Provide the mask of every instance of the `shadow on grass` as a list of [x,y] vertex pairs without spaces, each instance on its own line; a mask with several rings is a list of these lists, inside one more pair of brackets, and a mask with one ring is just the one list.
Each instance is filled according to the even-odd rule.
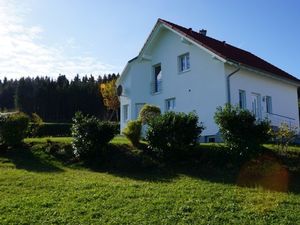
[[1,153],[0,156],[5,158],[9,161],[13,163],[17,169],[23,169],[28,171],[37,172],[62,172],[63,170],[57,166],[53,164],[52,158],[48,155],[42,151],[33,151],[28,145],[24,145],[24,146],[16,148],[17,149],[9,149],[6,151]]
[[156,182],[170,182],[181,175],[185,175],[191,177],[212,182],[233,185],[237,185],[243,187],[261,187],[268,190],[282,192],[291,192],[296,194],[300,194],[300,175],[299,171],[291,171],[284,159],[279,156],[270,155],[268,151],[259,158],[249,161],[243,161],[224,149],[222,145],[203,145],[196,149],[184,153],[172,159],[161,161],[155,158],[147,149],[141,150],[134,149],[130,146],[125,144],[109,145],[109,150],[105,155],[105,159],[92,161],[84,165],[93,171],[106,172],[120,177],[124,177],[138,180]]
[[[167,172],[158,161],[157,161],[144,152],[139,149],[135,149],[131,146],[127,144],[109,144],[103,155],[99,156],[98,158],[94,158],[84,163],[83,166],[93,171],[100,172],[104,172],[112,174],[116,176],[138,180],[148,181],[155,182],[168,182],[178,175]],[[140,148],[144,148],[143,144]]]
[[[140,149],[135,149],[131,146],[127,144],[110,144],[105,154],[102,159],[100,157],[98,160],[94,158],[83,165],[85,167],[98,172],[106,172],[120,177],[124,177],[138,180],[156,182],[170,182],[174,179],[182,175],[186,175],[192,177],[217,182],[231,184],[235,182],[237,175],[236,169],[234,168],[224,170],[222,167],[225,163],[214,159],[214,162],[207,162],[206,157],[202,158],[207,150],[213,152],[213,149],[220,149],[217,147],[212,146],[206,147],[204,152],[201,146],[202,151],[194,151],[189,154],[185,152],[182,156],[176,156],[181,159],[175,158],[168,160],[161,160],[155,157],[153,153],[147,149],[145,145],[140,146]],[[216,163],[219,166],[215,166]]]

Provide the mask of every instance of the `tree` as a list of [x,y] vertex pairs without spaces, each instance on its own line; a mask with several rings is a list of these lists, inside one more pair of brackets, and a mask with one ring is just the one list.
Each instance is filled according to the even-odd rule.
[[109,117],[110,121],[112,119],[115,114],[118,121],[118,112],[120,105],[119,99],[117,95],[116,86],[116,79],[113,79],[105,83],[100,84],[100,89],[103,99],[104,104],[107,108],[107,109],[111,111],[111,115]]

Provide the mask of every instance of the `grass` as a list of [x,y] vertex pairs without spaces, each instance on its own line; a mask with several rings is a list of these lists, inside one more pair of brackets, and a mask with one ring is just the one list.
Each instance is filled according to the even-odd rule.
[[[0,157],[0,224],[139,224],[299,224],[300,218],[300,189],[295,188],[287,192],[277,192],[265,190],[261,188],[252,188],[240,187],[236,185],[240,173],[234,169],[223,168],[199,167],[180,165],[157,170],[146,170],[121,172],[117,170],[111,170],[103,168],[97,171],[83,167],[77,167],[67,166],[50,154],[45,153],[44,149],[48,138],[40,139],[27,139],[26,142],[32,145],[29,149],[21,149],[8,152]],[[112,142],[112,146],[130,147],[123,137],[117,137]],[[66,142],[70,143],[70,138],[49,139],[62,143]],[[204,145],[203,148],[216,148],[216,145]]]
[[[47,143],[47,141],[55,142],[56,143],[66,143],[68,144],[72,142],[72,137],[43,137],[41,138],[27,138],[24,140],[26,144],[27,143]],[[129,142],[125,137],[121,136],[116,136],[111,142],[111,143],[118,144],[129,144]]]
[[72,141],[72,137],[43,137],[41,138],[27,138],[23,141],[26,143],[47,143],[47,141],[49,141],[57,143],[71,143]]

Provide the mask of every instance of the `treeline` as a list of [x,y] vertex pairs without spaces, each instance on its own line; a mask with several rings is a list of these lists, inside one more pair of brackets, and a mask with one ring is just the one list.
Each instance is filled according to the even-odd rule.
[[74,79],[69,80],[63,75],[59,75],[56,80],[48,77],[38,77],[32,78],[28,77],[24,77],[18,80],[9,80],[6,78],[0,81],[0,111],[13,111],[18,110],[27,113],[27,114],[36,113],[45,121],[50,122],[70,122],[76,111],[81,111],[86,114],[94,115],[101,119],[107,119],[108,115],[108,111],[104,105],[100,90],[100,84],[118,78],[120,74],[108,74],[110,75],[99,76],[96,78],[91,75],[80,78],[78,74]]

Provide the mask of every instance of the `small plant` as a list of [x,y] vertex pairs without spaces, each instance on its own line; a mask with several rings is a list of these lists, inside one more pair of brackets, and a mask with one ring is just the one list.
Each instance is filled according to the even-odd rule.
[[91,116],[84,116],[81,112],[77,112],[73,120],[73,124],[71,129],[72,131],[73,140],[72,145],[74,150],[74,154],[81,159],[87,160],[97,156],[101,155],[105,146],[113,139],[116,134],[116,130],[114,125],[108,121],[101,121],[95,117]]
[[139,120],[141,120],[142,124],[148,124],[150,121],[151,120],[157,116],[159,116],[161,113],[161,111],[159,107],[153,105],[145,104],[142,108],[139,114]]
[[29,124],[29,118],[26,114],[19,112],[21,113],[15,113],[11,114],[3,115],[0,116],[0,144],[7,146],[11,146],[12,147],[20,145],[25,137],[27,133]]
[[297,134],[297,128],[295,127],[290,126],[286,123],[281,123],[281,124],[278,129],[278,130],[273,132],[274,138],[279,150],[287,151],[290,144],[295,138]]
[[168,112],[164,114],[156,117],[154,119],[150,120],[148,124],[149,126],[146,135],[146,140],[148,141],[150,148],[157,152],[162,154],[163,156],[167,156],[168,154],[172,154],[181,152],[189,148],[194,146],[198,143],[198,139],[200,135],[204,128],[203,124],[198,122],[198,117],[196,114],[192,113],[187,114],[183,113]]
[[123,134],[127,137],[125,138],[129,139],[133,146],[138,147],[140,143],[141,132],[142,126],[142,122],[139,120],[132,120],[128,122],[127,125],[123,131]]
[[265,120],[261,121],[256,121],[255,117],[252,113],[247,110],[240,109],[239,107],[235,107],[228,104],[223,107],[218,107],[214,117],[215,121],[219,126],[221,133],[226,145],[232,150],[243,156],[250,156],[256,153],[260,146],[262,144],[269,140],[271,136],[271,130],[270,126],[269,121]]

